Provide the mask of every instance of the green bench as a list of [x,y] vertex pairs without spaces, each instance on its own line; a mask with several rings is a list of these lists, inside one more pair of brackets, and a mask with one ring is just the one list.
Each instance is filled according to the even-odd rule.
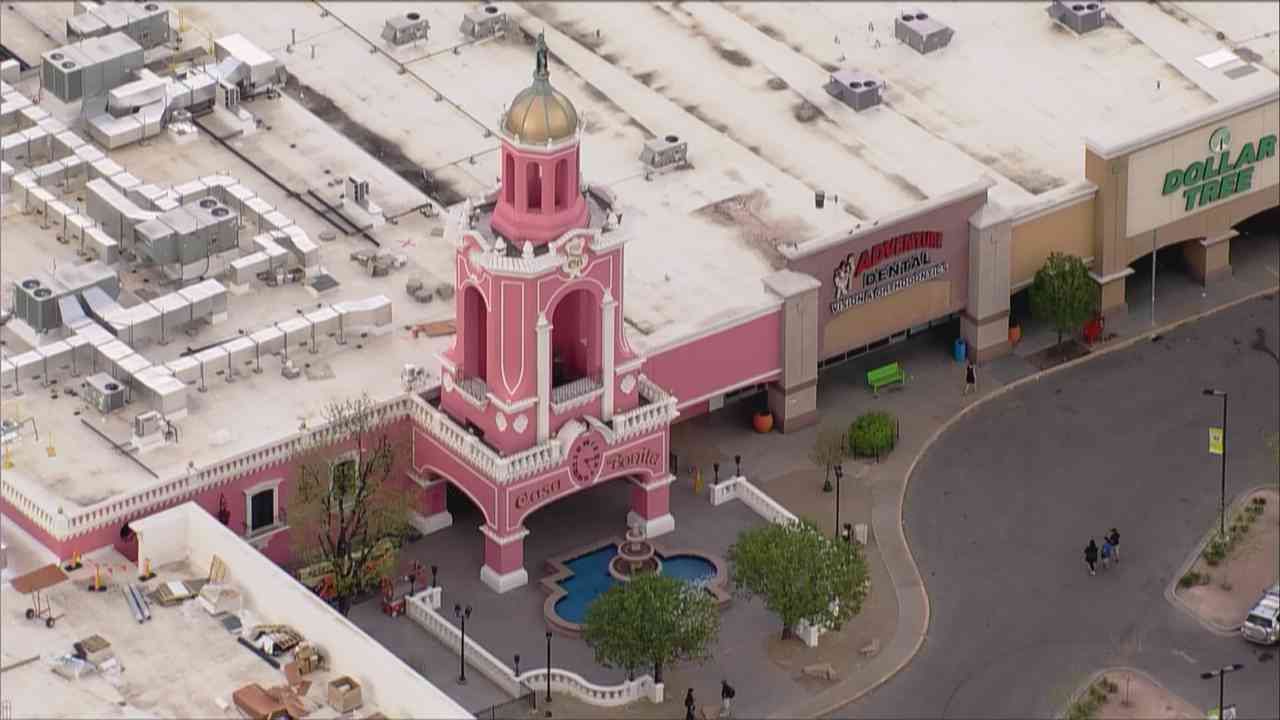
[[905,384],[905,373],[899,364],[895,362],[872,370],[867,372],[867,382],[875,394],[881,388],[896,383],[901,383]]

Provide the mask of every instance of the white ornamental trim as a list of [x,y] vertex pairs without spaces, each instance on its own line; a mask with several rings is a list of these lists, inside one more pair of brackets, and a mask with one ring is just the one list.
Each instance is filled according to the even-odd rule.
[[524,414],[520,414],[513,420],[513,428],[516,433],[524,433],[528,426],[528,417]]
[[637,382],[633,374],[627,374],[622,379],[620,383],[620,388],[623,393],[630,394],[635,388]]
[[498,430],[505,432],[507,428],[507,420],[505,416],[502,412],[497,412],[495,415],[495,424]]

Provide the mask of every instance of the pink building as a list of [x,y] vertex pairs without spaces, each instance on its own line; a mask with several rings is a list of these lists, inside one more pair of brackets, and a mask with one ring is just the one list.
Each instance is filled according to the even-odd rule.
[[445,478],[467,494],[485,514],[483,580],[500,593],[528,582],[523,560],[524,520],[531,512],[575,492],[612,479],[632,483],[631,523],[642,523],[651,537],[673,530],[675,521],[667,509],[671,475],[667,472],[669,423],[676,417],[675,400],[645,375],[645,361],[627,343],[622,327],[625,234],[617,227],[615,201],[607,190],[591,186],[579,175],[581,130],[574,104],[550,85],[545,41],[539,36],[533,84],[516,96],[499,123],[502,144],[500,188],[477,204],[464,207],[456,232],[457,330],[453,346],[440,356],[442,386],[428,397],[427,421],[413,429],[413,468],[429,490],[427,529],[449,522],[444,506]]

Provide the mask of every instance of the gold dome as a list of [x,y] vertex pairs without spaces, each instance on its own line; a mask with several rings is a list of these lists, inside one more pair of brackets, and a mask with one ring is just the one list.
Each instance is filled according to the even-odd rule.
[[540,34],[537,41],[536,62],[533,83],[514,98],[507,111],[504,123],[505,130],[525,143],[540,143],[561,141],[574,135],[578,127],[578,115],[571,101],[563,94],[553,88],[550,83],[547,62],[547,49],[544,36]]

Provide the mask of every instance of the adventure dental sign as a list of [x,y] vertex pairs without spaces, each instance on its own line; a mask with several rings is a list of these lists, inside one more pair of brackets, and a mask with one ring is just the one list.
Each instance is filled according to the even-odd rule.
[[1211,135],[1207,146],[1212,155],[1201,161],[1194,161],[1184,169],[1173,169],[1165,175],[1162,195],[1168,196],[1180,190],[1185,200],[1185,211],[1190,211],[1236,194],[1246,193],[1252,189],[1254,164],[1275,156],[1277,135],[1273,134],[1262,137],[1256,143],[1247,141],[1233,157],[1230,149],[1231,135],[1226,126],[1215,129]]
[[932,280],[946,273],[948,264],[944,261],[932,262],[928,250],[942,250],[942,232],[923,231],[903,234],[878,243],[857,253],[852,253],[837,266],[833,276],[835,297],[830,306],[833,315],[842,313],[856,306],[882,298],[921,282]]

